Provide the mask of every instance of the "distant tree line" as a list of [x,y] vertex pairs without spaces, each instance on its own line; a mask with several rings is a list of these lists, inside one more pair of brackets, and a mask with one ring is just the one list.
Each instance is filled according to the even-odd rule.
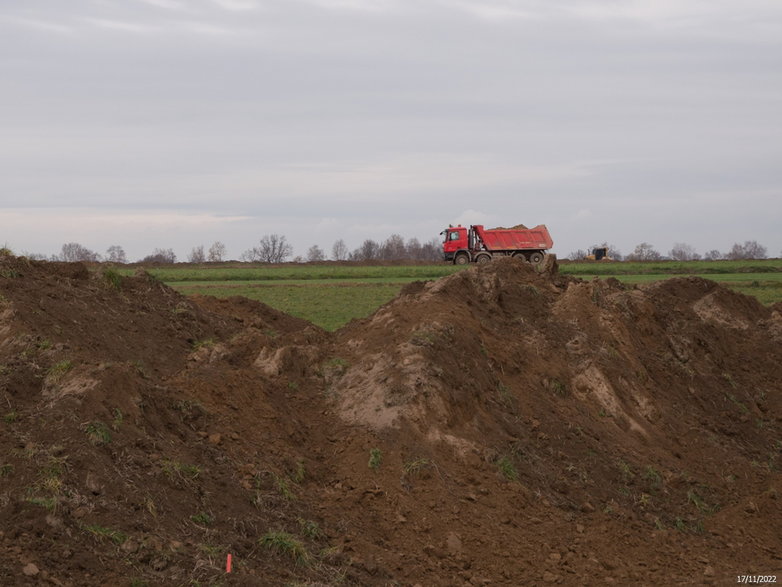
[[[411,260],[436,262],[442,260],[441,243],[435,238],[422,244],[417,238],[411,238],[406,241],[399,234],[393,234],[381,243],[368,238],[358,247],[351,252],[342,238],[332,244],[330,258],[319,245],[312,245],[308,250],[305,257],[299,256],[292,258],[293,262],[318,262],[327,260],[344,261],[394,261]],[[63,245],[59,254],[48,257],[36,254],[24,253],[28,258],[57,261],[73,262],[78,261],[124,263],[128,262],[124,249],[118,245],[111,245],[104,255],[91,250],[78,243],[72,242]],[[249,248],[240,255],[240,260],[248,262],[281,263],[289,261],[293,254],[293,249],[284,235],[270,234],[262,237],[256,246]],[[202,245],[193,246],[186,260],[191,263],[220,262],[226,260],[226,246],[218,240],[207,249]],[[178,258],[172,249],[155,248],[152,253],[140,259],[140,263],[174,264]]]
[[651,261],[672,260],[681,261],[704,260],[710,261],[715,260],[730,260],[763,259],[767,258],[767,249],[756,241],[752,240],[734,244],[728,252],[722,253],[715,249],[709,251],[702,255],[696,252],[695,248],[685,243],[675,243],[671,250],[665,255],[656,250],[652,244],[645,242],[638,244],[630,255],[623,256],[615,246],[605,242],[599,245],[593,245],[588,251],[578,250],[569,254],[568,259],[573,260],[585,259],[596,248],[606,248],[608,256],[613,260],[640,261]]
[[[350,251],[342,238],[337,240],[331,246],[330,257],[317,243],[308,249],[306,255],[293,258],[292,262],[351,261],[365,262],[374,261],[401,261],[410,260],[436,262],[442,260],[442,244],[436,237],[422,244],[417,238],[405,239],[398,234],[393,234],[383,241],[367,239],[358,247]],[[605,248],[609,257],[614,260],[639,261],[675,260],[680,261],[701,260],[720,260],[767,259],[767,248],[752,240],[741,243],[735,243],[729,251],[723,253],[715,249],[700,255],[691,245],[677,242],[667,254],[660,253],[652,244],[645,242],[638,244],[631,253],[624,256],[617,247],[607,242],[593,245],[587,250],[580,249],[570,253],[567,258],[571,260],[585,259],[594,249]],[[118,245],[111,245],[103,255],[75,242],[62,244],[61,252],[50,257],[23,252],[28,258],[46,260],[72,262],[77,261],[123,263],[128,262],[124,248]],[[240,260],[248,262],[281,263],[291,260],[293,249],[284,235],[270,234],[262,237],[257,245],[241,253]],[[226,260],[226,245],[217,240],[207,249],[202,245],[194,246],[186,258],[189,263],[221,262]],[[150,254],[140,259],[140,263],[174,264],[178,259],[172,249],[155,248]]]

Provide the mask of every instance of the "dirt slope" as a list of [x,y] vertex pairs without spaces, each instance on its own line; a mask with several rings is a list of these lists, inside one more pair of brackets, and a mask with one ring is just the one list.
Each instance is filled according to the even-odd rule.
[[[698,278],[675,279],[642,288],[627,288],[614,280],[585,282],[558,276],[554,262],[542,272],[510,258],[433,282],[413,284],[369,318],[331,333],[247,299],[184,298],[144,274],[129,279],[78,264],[39,263],[9,257],[0,259],[0,558],[0,575],[20,585],[268,584],[445,585],[735,583],[737,574],[782,574],[780,491],[782,336],[781,311]],[[235,562],[231,576],[223,572],[228,552]]]

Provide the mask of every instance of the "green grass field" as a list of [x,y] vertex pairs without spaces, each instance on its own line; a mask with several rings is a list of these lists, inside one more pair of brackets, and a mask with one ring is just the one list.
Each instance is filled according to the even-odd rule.
[[[186,295],[200,294],[224,297],[239,295],[258,300],[287,313],[306,319],[328,330],[335,330],[353,319],[367,316],[397,295],[404,284],[412,281],[437,279],[463,269],[452,265],[407,265],[369,266],[326,264],[321,265],[291,264],[277,266],[240,264],[207,265],[185,265],[148,268],[150,273]],[[560,262],[560,272],[585,279],[614,277],[627,284],[647,283],[676,276],[695,275],[713,280],[742,293],[754,296],[766,305],[782,300],[782,259],[757,261],[716,261],[634,263],[628,262]],[[122,273],[131,274],[134,269],[123,269]]]

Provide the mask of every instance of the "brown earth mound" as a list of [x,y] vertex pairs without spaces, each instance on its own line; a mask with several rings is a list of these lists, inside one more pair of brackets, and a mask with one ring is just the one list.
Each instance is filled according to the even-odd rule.
[[[109,585],[173,584],[448,585],[735,583],[737,575],[781,574],[780,501],[782,314],[702,279],[682,278],[631,289],[614,280],[585,282],[558,276],[554,262],[544,271],[508,258],[433,282],[412,284],[372,316],[332,334],[247,299],[184,298],[146,274],[122,279],[110,270],[88,271],[83,265],[39,263],[8,257],[0,259],[0,414],[0,574],[8,584]],[[233,573],[224,573],[227,554],[232,554]]]

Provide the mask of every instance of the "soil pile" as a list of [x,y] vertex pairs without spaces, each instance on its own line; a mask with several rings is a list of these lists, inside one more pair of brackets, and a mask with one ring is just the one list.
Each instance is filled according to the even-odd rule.
[[[245,299],[184,298],[146,275],[121,279],[111,271],[6,258],[0,260],[0,378],[5,406],[0,463],[0,573],[19,584],[182,584],[221,581],[227,584],[460,584],[733,583],[738,574],[780,574],[780,490],[782,338],[781,312],[702,279],[682,278],[631,289],[614,280],[585,282],[557,275],[555,261],[541,270],[508,257],[434,282],[412,284],[370,317],[332,333]],[[223,568],[229,551],[235,563],[231,576]]]

